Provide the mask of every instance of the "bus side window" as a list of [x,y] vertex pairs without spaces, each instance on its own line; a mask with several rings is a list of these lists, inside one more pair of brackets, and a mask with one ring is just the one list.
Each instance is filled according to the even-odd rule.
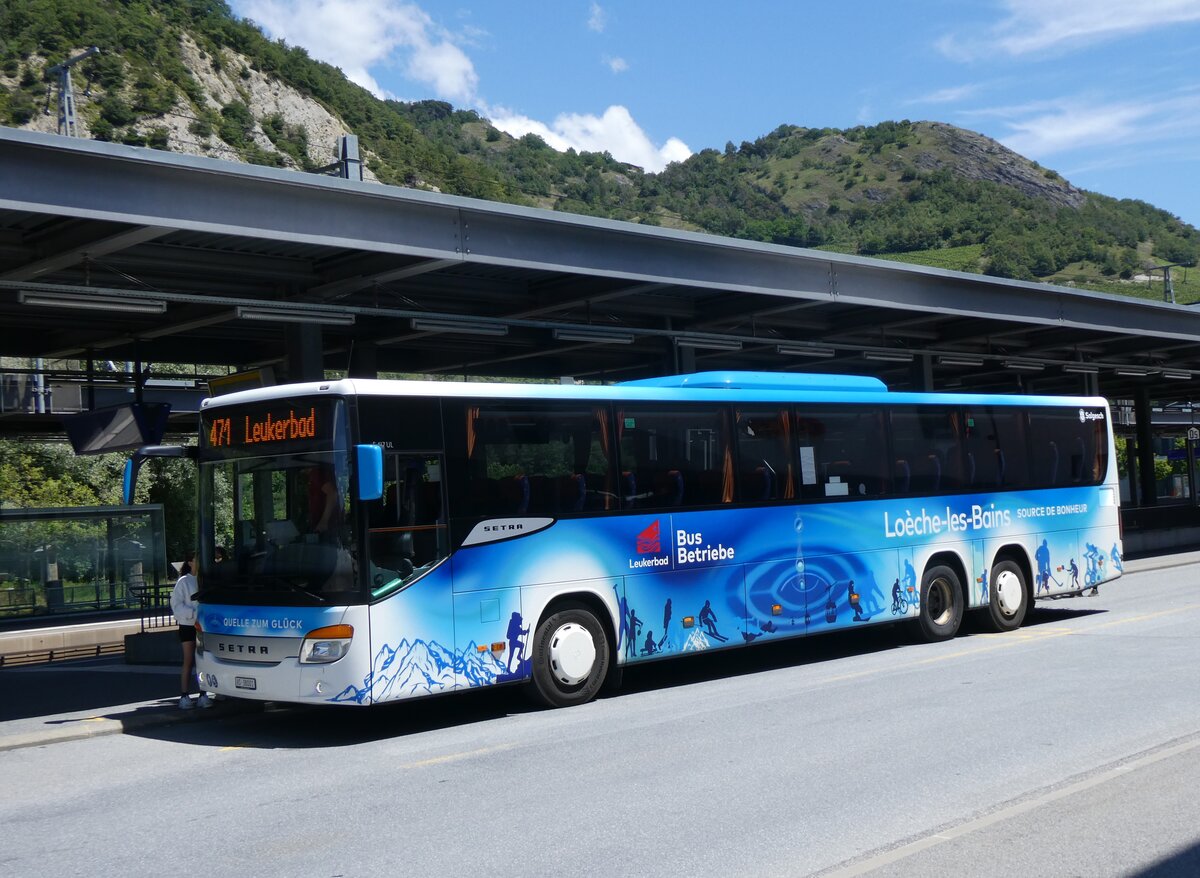
[[792,420],[788,409],[773,410],[739,410],[736,414],[738,498],[742,502],[759,502],[795,498],[795,468],[792,451]]
[[608,407],[559,406],[501,403],[467,408],[467,497],[470,516],[555,516],[591,509],[604,509],[614,505],[609,462]]
[[368,528],[372,591],[375,597],[381,597],[401,587],[447,555],[449,542],[442,512],[441,457],[392,455],[385,458],[385,488],[383,497],[368,507]]
[[1054,407],[1031,407],[1028,414],[1030,443],[1036,458],[1032,467],[1035,487],[1061,486],[1071,484],[1098,484],[1103,478],[1107,467],[1106,446],[1106,423],[1099,411],[1092,420],[1080,415],[1085,409]]
[[[965,411],[966,436],[965,447],[969,466],[974,463],[974,487],[983,490],[1009,490],[1026,487],[1031,483],[1031,471],[1028,458],[1024,411],[1009,407],[990,406]],[[1036,480],[1040,478],[1034,469],[1032,474]],[[1044,443],[1041,448],[1044,455]]]
[[734,491],[734,466],[727,412],[723,407],[662,406],[622,406],[616,413],[619,458],[622,475],[622,508],[684,508],[732,503]]
[[[919,494],[933,494],[943,490],[955,490],[958,486],[957,428],[953,410],[945,407],[913,407],[904,406],[892,408],[889,413],[893,453],[896,459],[907,463],[910,476],[908,491]],[[898,465],[895,486],[896,493],[905,493],[903,468]]]
[[[802,495],[809,498],[836,497],[860,498],[881,496],[891,491],[892,473],[888,460],[886,435],[882,409],[872,406],[821,407],[798,406],[796,413],[796,427],[800,456],[799,463],[803,478]],[[810,453],[815,477],[815,484],[809,484],[808,459]]]

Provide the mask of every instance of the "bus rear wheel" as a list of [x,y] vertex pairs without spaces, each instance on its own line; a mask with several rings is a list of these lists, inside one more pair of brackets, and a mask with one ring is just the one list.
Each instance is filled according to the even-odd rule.
[[600,621],[589,609],[577,604],[561,608],[541,621],[534,636],[532,655],[532,691],[541,702],[551,707],[562,707],[585,703],[596,696],[607,676],[611,658],[609,645]]
[[1004,632],[1016,629],[1023,623],[1028,610],[1030,599],[1024,577],[1019,566],[1011,561],[1001,561],[992,568],[992,583],[990,591],[987,619],[991,629],[997,632]]
[[918,624],[923,638],[930,642],[946,640],[954,637],[961,623],[964,608],[961,584],[958,575],[949,567],[940,565],[926,569],[921,584]]

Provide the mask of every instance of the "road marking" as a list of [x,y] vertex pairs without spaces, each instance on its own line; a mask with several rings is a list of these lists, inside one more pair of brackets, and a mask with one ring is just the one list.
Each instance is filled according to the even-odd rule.
[[396,767],[400,770],[414,769],[456,762],[482,755],[513,749],[517,744],[506,744],[436,757],[404,764]]
[[[968,644],[976,643],[978,638],[979,644],[937,656],[917,659],[889,666],[887,671],[904,671],[965,657],[970,657],[1002,649],[1007,649],[1061,637],[1076,636],[1100,629],[1159,618],[1200,608],[1200,603],[1191,603],[1172,608],[1088,626],[1087,628],[1041,625],[1008,632],[979,634],[964,642]],[[876,669],[834,675],[812,683],[816,687],[874,676],[880,672]]]
[[921,852],[1024,814],[1051,803],[1101,785],[1126,774],[1200,747],[1200,735],[1194,735],[1191,740],[1155,751],[1109,767],[1092,776],[1011,804],[997,811],[949,828],[944,828],[900,847],[871,856],[864,860],[819,873],[824,878],[850,878],[863,875]]
[[1154,619],[1186,611],[1200,608],[1200,603],[1192,603],[1164,610],[1098,624],[1092,627],[1097,629],[1111,627],[1132,622],[1143,621]]

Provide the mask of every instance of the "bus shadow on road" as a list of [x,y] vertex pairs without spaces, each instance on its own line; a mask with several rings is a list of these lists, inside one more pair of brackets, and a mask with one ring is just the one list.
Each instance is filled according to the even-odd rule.
[[[519,686],[504,686],[359,709],[343,707],[241,704],[224,716],[217,714],[211,720],[127,731],[141,737],[198,746],[253,749],[305,749],[342,747],[487,722],[541,710],[529,700]],[[756,644],[754,648],[718,650],[630,666],[619,690],[600,695],[603,699],[773,671],[785,668],[817,665],[853,656],[919,648],[920,640],[913,622],[903,622],[835,632],[835,636],[817,636]],[[1037,605],[1024,623],[1029,627],[1058,624],[1108,611],[1101,607]],[[959,637],[968,638],[988,632],[978,614],[970,613],[964,621]]]

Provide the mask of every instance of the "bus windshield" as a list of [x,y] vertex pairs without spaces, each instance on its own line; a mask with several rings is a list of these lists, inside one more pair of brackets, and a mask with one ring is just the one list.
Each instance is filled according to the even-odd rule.
[[[364,602],[357,569],[346,433],[339,405],[323,407],[303,407],[299,420],[309,417],[328,426],[324,436],[303,435],[295,439],[283,438],[275,442],[240,442],[242,430],[254,435],[255,424],[268,423],[269,411],[219,410],[218,418],[206,414],[207,434],[202,433],[200,477],[201,538],[200,557],[201,598],[204,602],[285,605],[344,605]],[[223,431],[230,425],[234,435],[230,442]],[[283,422],[288,413],[276,416],[274,423]]]

